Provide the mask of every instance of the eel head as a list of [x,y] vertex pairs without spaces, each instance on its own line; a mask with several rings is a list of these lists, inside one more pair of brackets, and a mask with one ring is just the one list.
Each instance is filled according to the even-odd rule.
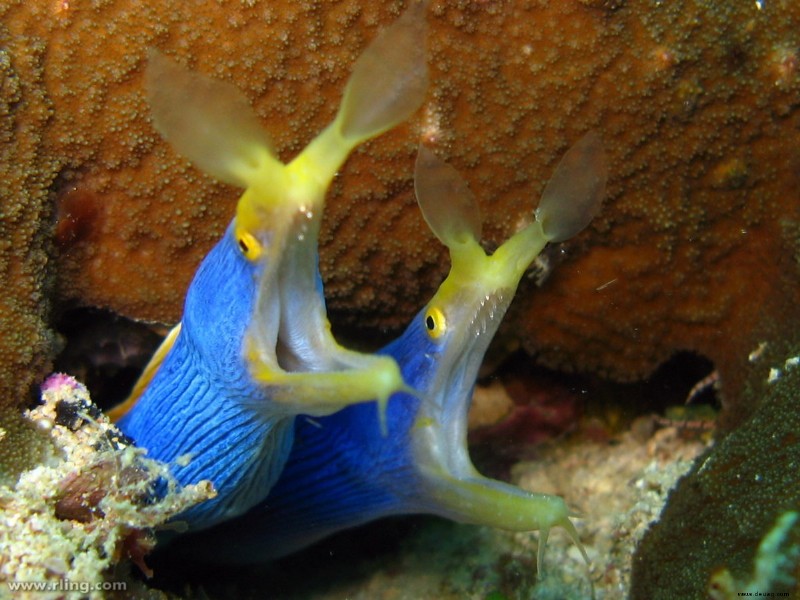
[[405,376],[421,397],[415,423],[408,434],[418,477],[420,509],[460,521],[488,525],[516,531],[541,530],[539,567],[547,534],[553,526],[562,526],[580,547],[566,504],[560,497],[528,492],[509,484],[481,476],[472,465],[467,448],[467,414],[474,384],[485,351],[508,307],[524,272],[548,242],[565,240],[581,231],[598,211],[604,194],[607,168],[599,137],[590,132],[567,152],[546,187],[533,221],[505,242],[489,256],[479,244],[481,223],[474,198],[455,170],[426,149],[421,147],[416,167],[416,194],[425,220],[439,240],[448,247],[451,259],[451,272],[426,307],[418,315],[404,337],[415,341],[415,351],[425,359],[413,359],[405,354],[411,349],[401,342],[391,352],[401,365],[428,363],[424,368],[403,369]]

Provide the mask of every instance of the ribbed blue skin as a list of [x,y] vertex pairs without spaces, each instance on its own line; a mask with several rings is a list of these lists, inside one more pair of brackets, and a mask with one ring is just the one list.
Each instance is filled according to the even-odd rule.
[[[191,554],[206,555],[210,549],[221,562],[255,562],[288,554],[340,530],[356,526],[387,515],[426,512],[425,507],[420,505],[419,480],[409,441],[409,430],[415,426],[420,400],[408,394],[396,393],[389,400],[386,418],[388,429],[387,435],[382,435],[376,405],[372,403],[349,406],[331,416],[311,418],[299,415],[295,422],[295,442],[281,476],[265,500],[246,514],[202,535],[200,539],[187,538],[186,551]],[[423,310],[401,336],[377,353],[392,356],[398,361],[405,381],[418,390],[424,390],[437,370],[433,367],[443,347],[432,342],[425,329]]]
[[[171,349],[140,399],[118,423],[119,428],[151,457],[169,464],[176,479],[182,485],[193,484],[206,479],[212,481],[219,495],[182,513],[177,519],[188,522],[191,529],[201,529],[240,514],[264,498],[280,473],[290,450],[293,438],[293,419],[287,419],[285,411],[275,413],[265,392],[253,382],[242,354],[242,339],[251,318],[259,280],[259,263],[252,263],[243,258],[230,227],[225,235],[204,259],[187,292],[181,330]],[[190,455],[188,465],[176,459]]]

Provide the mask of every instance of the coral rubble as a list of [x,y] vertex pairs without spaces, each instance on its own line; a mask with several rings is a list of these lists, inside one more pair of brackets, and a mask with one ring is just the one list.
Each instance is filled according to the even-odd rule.
[[208,481],[180,488],[170,484],[164,499],[153,503],[148,490],[154,481],[162,478],[169,482],[171,477],[163,465],[147,458],[116,430],[91,402],[84,387],[69,376],[53,375],[43,386],[43,404],[28,414],[40,437],[50,440],[54,451],[44,463],[23,473],[16,485],[0,487],[0,582],[3,592],[18,589],[13,597],[26,598],[25,584],[52,585],[44,591],[28,590],[31,598],[103,598],[103,590],[119,590],[139,586],[133,581],[114,581],[119,577],[126,578],[127,569],[115,572],[115,565],[127,558],[150,576],[143,556],[155,545],[151,530],[187,508],[213,496],[215,492]]

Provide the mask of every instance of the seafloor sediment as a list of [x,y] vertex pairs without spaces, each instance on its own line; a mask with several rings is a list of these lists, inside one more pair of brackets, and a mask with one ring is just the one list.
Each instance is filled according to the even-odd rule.
[[597,600],[623,600],[628,597],[632,557],[637,544],[650,522],[657,519],[670,489],[708,444],[694,434],[688,435],[677,425],[654,430],[641,420],[635,428],[605,442],[565,441],[539,448],[536,459],[515,464],[511,478],[525,489],[562,495],[579,516],[575,523],[592,564],[588,569],[579,551],[564,533],[554,528],[547,543],[544,578],[538,580],[536,570],[537,534],[508,532],[444,521],[436,518],[410,518],[387,520],[321,543],[315,548],[266,568],[212,570],[202,577],[187,575],[189,594],[207,593],[210,598],[259,598],[264,593],[273,598],[317,600],[524,599],[589,599],[593,590]]
[[[154,541],[151,533],[173,515],[210,493],[203,485],[176,491],[156,505],[144,503],[144,490],[153,477],[166,476],[165,469],[128,444],[89,401],[85,388],[71,378],[58,375],[50,379],[43,394],[44,404],[29,414],[41,436],[50,439],[54,449],[47,463],[23,474],[15,488],[1,488],[2,552],[0,579],[3,583],[72,581],[94,584],[118,581],[144,595],[151,563],[156,571],[149,588],[191,598],[204,594],[211,598],[313,598],[317,599],[372,598],[499,598],[548,597],[588,598],[593,584],[597,598],[623,598],[629,585],[632,550],[649,522],[657,517],[669,489],[706,444],[698,438],[681,436],[677,426],[654,429],[648,417],[634,429],[600,442],[563,440],[540,446],[535,459],[515,463],[509,477],[525,489],[562,495],[579,516],[577,527],[592,563],[589,568],[567,536],[554,530],[547,545],[544,577],[539,582],[535,571],[537,534],[515,534],[428,518],[414,518],[374,523],[369,530],[342,534],[312,550],[265,568],[222,570],[177,569],[171,574],[170,557],[148,556]],[[495,405],[511,402],[482,388],[477,409],[492,414]],[[318,576],[306,578],[303,568],[310,560]],[[363,544],[379,550],[368,556],[359,546]],[[36,598],[61,597],[56,593]]]

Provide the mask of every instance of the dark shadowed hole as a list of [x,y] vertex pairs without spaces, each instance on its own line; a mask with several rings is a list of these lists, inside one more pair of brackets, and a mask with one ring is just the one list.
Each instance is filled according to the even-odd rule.
[[343,586],[368,579],[370,574],[400,551],[401,544],[419,528],[429,522],[439,520],[434,517],[413,516],[388,518],[334,535],[305,550],[284,558],[259,565],[225,566],[185,561],[167,546],[147,559],[155,574],[148,584],[159,589],[181,594],[185,597],[197,597],[201,592],[213,598],[298,598],[320,593],[333,586]]
[[[488,376],[481,379],[482,384],[500,381],[514,402],[514,412],[501,423],[471,431],[469,437],[471,457],[478,470],[491,477],[508,480],[512,466],[521,460],[535,460],[541,444],[551,443],[570,435],[603,443],[615,443],[615,436],[630,429],[635,420],[645,417],[660,419],[672,409],[684,407],[691,390],[714,371],[714,364],[705,357],[689,352],[679,352],[643,381],[631,383],[618,383],[595,376],[560,372],[538,366],[522,351],[507,358]],[[718,407],[715,388],[709,384],[693,397],[689,412],[696,412],[704,406]]]
[[70,374],[86,385],[94,403],[103,409],[107,409],[124,400],[160,343],[167,328],[156,328],[121,317],[99,309],[79,308],[64,312],[55,327],[64,344],[54,363],[54,371]]

